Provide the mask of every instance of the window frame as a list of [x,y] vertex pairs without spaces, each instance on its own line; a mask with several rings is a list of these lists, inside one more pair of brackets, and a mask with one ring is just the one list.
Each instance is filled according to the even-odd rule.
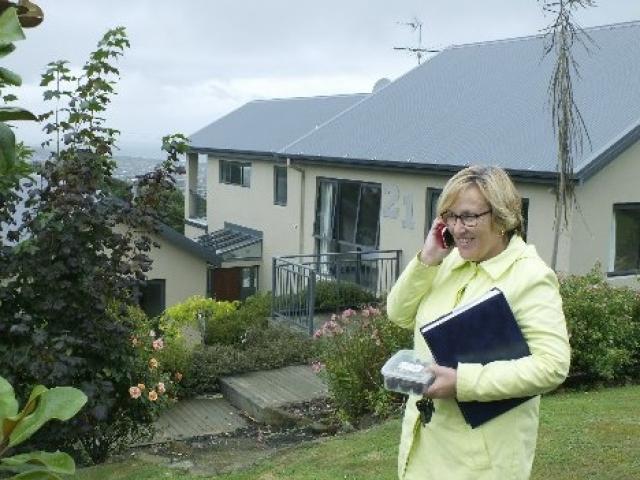
[[[251,162],[246,162],[230,160],[225,160],[219,159],[219,183],[240,186],[246,188],[250,188],[251,180]],[[232,173],[231,168],[238,168],[239,182],[232,179]]]
[[152,312],[148,312],[143,300],[146,290],[153,286],[159,287],[159,301],[160,309],[159,307],[160,316],[166,309],[166,291],[167,283],[165,278],[155,278],[153,279],[148,279],[145,281],[145,285],[140,288],[138,300],[138,305],[145,313],[150,316],[157,316],[152,314]]
[[[285,206],[287,205],[288,195],[288,170],[286,166],[282,165],[273,165],[273,201],[274,205]],[[278,185],[278,172],[280,172],[280,175],[284,175],[284,192],[279,192]],[[283,199],[280,197],[284,197]]]
[[[335,245],[331,250],[336,252],[347,251],[371,251],[379,248],[380,238],[380,231],[382,200],[382,187],[381,183],[346,179],[339,179],[327,177],[316,177],[316,196],[313,235],[315,242],[315,249],[318,254],[320,251],[320,245],[322,241],[328,241],[330,245]],[[360,213],[362,206],[362,189],[365,185],[377,189],[379,193],[379,199],[378,214],[376,222],[376,230],[374,245],[368,245],[356,243],[359,236],[358,232],[360,225]],[[342,193],[341,188],[342,184],[357,184],[359,188],[358,193],[358,203],[354,222],[353,241],[344,240],[340,239],[341,235],[340,228],[340,209]],[[320,197],[321,190],[323,183],[330,183],[334,185],[334,190],[331,215],[330,236],[321,236],[319,233],[320,228],[318,218],[321,198]]]
[[[426,191],[425,204],[425,218],[424,237],[426,237],[437,214],[437,201],[442,193],[443,189],[434,187],[427,187]],[[434,198],[436,196],[436,205],[433,204]]]
[[616,270],[615,266],[617,251],[617,212],[627,210],[636,211],[640,213],[640,202],[622,202],[612,204],[612,221],[610,251],[609,270],[607,273],[607,277],[626,276],[636,276],[640,274],[640,257],[638,261],[638,268],[622,270]]

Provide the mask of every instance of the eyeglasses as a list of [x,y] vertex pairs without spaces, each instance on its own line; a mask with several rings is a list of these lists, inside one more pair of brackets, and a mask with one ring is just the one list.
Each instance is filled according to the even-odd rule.
[[478,214],[463,213],[465,214],[458,215],[448,212],[444,213],[442,217],[447,227],[452,228],[456,225],[458,219],[462,221],[463,225],[466,227],[473,227],[477,226],[479,218],[489,213],[491,213],[491,209],[486,211]]

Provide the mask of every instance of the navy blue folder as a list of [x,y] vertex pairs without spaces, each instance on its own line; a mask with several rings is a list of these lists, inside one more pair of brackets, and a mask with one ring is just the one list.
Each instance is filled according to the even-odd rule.
[[[462,306],[424,326],[420,330],[432,353],[436,364],[456,369],[459,363],[479,363],[484,365],[494,361],[516,359],[530,355],[530,351],[511,309],[503,293],[498,288],[494,288],[474,302]],[[486,402],[458,402],[462,415],[473,429],[533,397],[520,397]]]

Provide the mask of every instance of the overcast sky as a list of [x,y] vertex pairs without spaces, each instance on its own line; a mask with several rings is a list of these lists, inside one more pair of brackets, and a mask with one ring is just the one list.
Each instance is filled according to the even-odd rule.
[[[42,103],[42,90],[38,85],[46,63],[64,58],[80,68],[108,28],[125,25],[132,46],[118,64],[122,74],[117,95],[108,111],[109,126],[121,130],[120,147],[123,155],[159,156],[160,139],[164,134],[180,132],[188,135],[252,99],[326,95],[370,91],[376,81],[383,77],[394,79],[418,65],[415,57],[393,50],[393,46],[417,46],[417,33],[399,24],[417,18],[423,22],[422,46],[439,49],[452,45],[538,34],[552,19],[543,13],[539,0],[326,0],[319,2],[303,0],[186,0],[182,2],[162,0],[35,0],[44,10],[45,20],[38,28],[26,30],[27,39],[18,43],[16,52],[5,58],[3,64],[22,75],[24,84],[19,90],[20,104],[40,113],[53,107]],[[640,20],[640,0],[598,0],[598,5],[576,16],[583,27]],[[19,128],[18,137],[32,145],[38,145],[44,137],[38,126],[24,122]]]

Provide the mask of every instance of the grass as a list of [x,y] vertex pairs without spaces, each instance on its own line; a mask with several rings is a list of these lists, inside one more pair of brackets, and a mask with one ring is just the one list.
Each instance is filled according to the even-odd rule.
[[[636,479],[640,475],[640,385],[587,392],[562,393],[545,397],[542,402],[541,419],[537,453],[532,480],[576,480],[581,479],[615,480]],[[188,480],[204,479],[231,480],[333,480],[337,479],[352,480],[367,479],[396,480],[396,457],[400,426],[397,418],[367,430],[298,446],[262,461],[249,470],[213,477],[192,476],[170,469],[132,461],[86,469],[79,473],[78,479],[143,480],[149,479]]]

